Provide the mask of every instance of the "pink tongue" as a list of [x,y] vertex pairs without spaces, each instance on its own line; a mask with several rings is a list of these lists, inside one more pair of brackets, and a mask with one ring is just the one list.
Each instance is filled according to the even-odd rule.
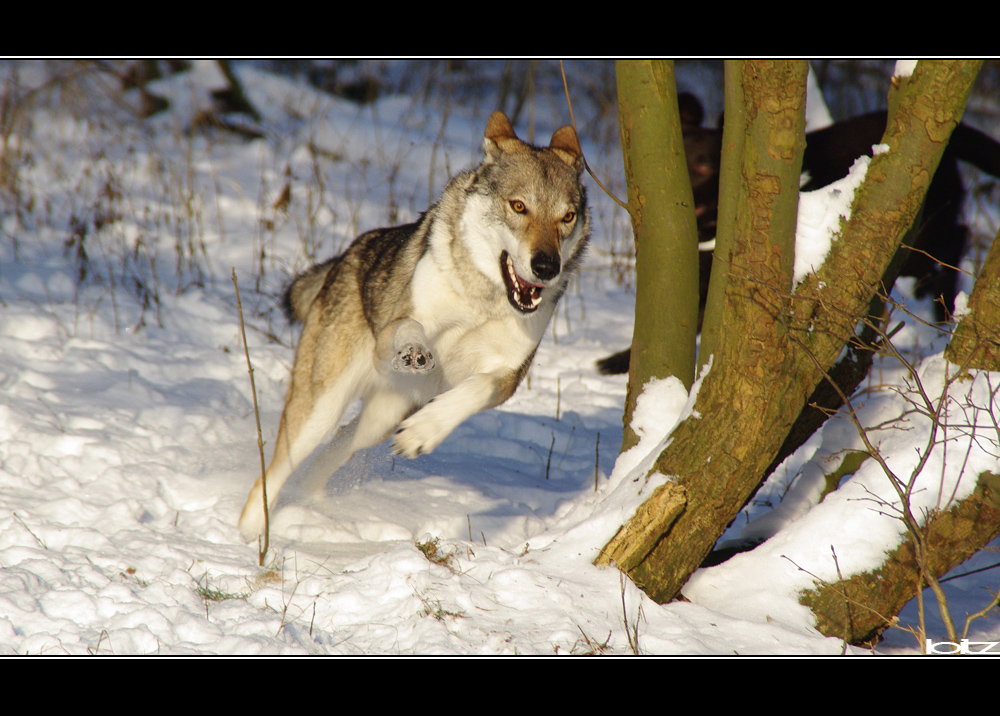
[[515,272],[515,277],[516,277],[521,288],[530,290],[534,294],[538,291],[536,290],[543,288],[540,284],[536,284],[528,282],[524,280]]
[[514,271],[514,275],[518,283],[519,289],[523,295],[526,294],[530,297],[531,302],[536,301],[543,286],[525,281]]
[[527,281],[522,278],[513,267],[512,262],[510,265],[510,271],[518,285],[518,287],[522,292],[529,291],[531,292],[533,296],[537,294],[537,291],[545,287],[540,284],[535,284]]

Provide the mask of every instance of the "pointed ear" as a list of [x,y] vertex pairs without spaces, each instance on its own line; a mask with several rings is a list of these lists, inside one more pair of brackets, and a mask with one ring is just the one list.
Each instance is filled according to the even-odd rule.
[[557,130],[553,135],[550,142],[549,149],[553,150],[560,159],[578,171],[582,171],[583,165],[583,153],[576,132],[572,126],[568,125]]
[[502,112],[498,110],[493,112],[488,121],[484,137],[490,140],[499,145],[503,139],[517,139],[515,132],[507,116]]
[[498,158],[501,152],[509,153],[523,150],[526,146],[516,135],[510,122],[504,113],[498,110],[493,112],[488,121],[484,137],[484,150],[488,161],[492,161]]

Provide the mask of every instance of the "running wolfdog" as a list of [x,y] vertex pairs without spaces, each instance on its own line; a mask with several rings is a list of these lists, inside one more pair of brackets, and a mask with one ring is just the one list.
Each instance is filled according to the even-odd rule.
[[[485,129],[483,163],[452,178],[438,201],[414,224],[370,231],[357,238],[343,254],[307,270],[293,281],[285,293],[286,313],[303,325],[272,461],[266,471],[268,504],[273,506],[284,482],[337,427],[346,408],[357,397],[364,403],[359,416],[338,431],[314,465],[328,477],[349,460],[355,451],[375,445],[393,432],[392,452],[409,457],[432,451],[467,417],[507,401],[524,377],[558,301],[579,265],[588,238],[589,220],[582,178],[583,154],[575,130],[568,125],[554,132],[548,147],[534,147],[518,139],[506,115],[494,111]],[[256,481],[238,523],[244,539],[251,541],[264,530],[263,480]]]

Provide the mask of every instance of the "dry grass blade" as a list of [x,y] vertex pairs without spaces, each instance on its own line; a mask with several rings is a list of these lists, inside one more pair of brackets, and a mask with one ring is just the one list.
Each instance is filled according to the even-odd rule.
[[232,279],[235,287],[242,339],[250,378],[252,398],[257,430],[257,441],[260,458],[261,470],[262,494],[264,516],[263,543],[258,537],[258,550],[259,566],[264,566],[264,559],[269,548],[269,516],[266,480],[266,468],[263,450],[263,443],[258,404],[254,378],[254,371],[250,360],[248,346],[245,333],[245,327],[237,277],[236,278],[235,266],[232,270]]

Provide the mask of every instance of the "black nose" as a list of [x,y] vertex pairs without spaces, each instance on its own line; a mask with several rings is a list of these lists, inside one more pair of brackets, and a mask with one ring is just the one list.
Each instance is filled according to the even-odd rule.
[[559,274],[561,266],[560,265],[559,256],[543,252],[534,255],[531,260],[531,267],[534,274],[537,278],[544,280],[549,280],[555,277]]

